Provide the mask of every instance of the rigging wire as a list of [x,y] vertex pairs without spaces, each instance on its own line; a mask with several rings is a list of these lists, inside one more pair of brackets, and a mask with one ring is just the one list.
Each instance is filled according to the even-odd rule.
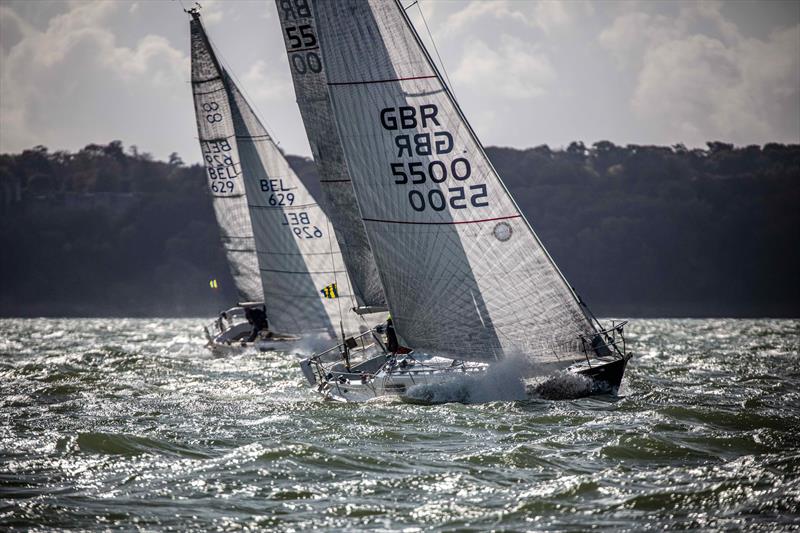
[[438,60],[450,89],[451,93],[455,94],[452,82],[451,82],[446,68],[442,59],[435,41],[426,20],[420,4],[420,0],[416,0],[406,8],[407,9],[415,5],[418,7],[419,13],[437,57]]
[[[335,257],[334,255],[331,234],[332,233],[330,223],[330,219],[326,217],[326,224],[328,236],[331,264],[331,266],[334,278],[334,283],[336,287],[336,292],[338,295],[339,289],[336,271]],[[340,321],[340,326],[343,332],[343,317],[340,298],[338,296],[336,297]]]
[[335,292],[340,321],[340,330],[342,337],[342,343],[344,347],[345,364],[348,371],[350,370],[350,362],[347,344],[346,343],[343,322],[343,316],[341,306],[341,301],[338,295],[339,291],[338,281],[336,271],[335,256],[334,256],[331,233],[330,219],[326,217],[326,224],[328,236],[330,255],[334,281]]
[[274,130],[269,124],[265,117],[265,115],[260,109],[255,101],[246,89],[244,85],[236,75],[229,62],[220,49],[211,38],[209,34],[204,27],[204,32],[211,47],[218,60],[225,69],[227,74],[237,85],[243,96],[249,105],[254,108],[257,118],[267,132],[271,141],[280,148],[280,144],[274,134]]

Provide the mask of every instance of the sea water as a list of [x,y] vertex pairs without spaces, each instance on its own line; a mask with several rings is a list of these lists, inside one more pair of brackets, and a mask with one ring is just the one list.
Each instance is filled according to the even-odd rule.
[[480,391],[482,404],[409,405],[391,398],[360,404],[325,403],[308,388],[293,355],[250,352],[215,358],[203,348],[202,319],[9,319],[0,321],[0,529],[282,530],[587,530],[738,529],[787,530],[800,527],[800,322],[789,320],[634,320],[627,331],[632,358],[619,395],[555,402],[534,397],[498,399],[489,388]]

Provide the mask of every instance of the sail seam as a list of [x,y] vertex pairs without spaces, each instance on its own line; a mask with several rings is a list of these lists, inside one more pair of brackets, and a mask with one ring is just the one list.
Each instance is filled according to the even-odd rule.
[[267,272],[279,273],[290,274],[322,274],[341,273],[346,272],[341,270],[337,271],[310,271],[308,270],[296,271],[280,270],[276,269],[260,268],[260,271]]
[[224,87],[220,87],[222,88],[215,89],[208,91],[201,92],[199,91],[193,91],[193,95],[196,96],[202,96],[212,94],[219,92],[224,91]]
[[330,253],[328,252],[274,252],[258,252],[259,254],[264,255],[298,255],[302,256],[321,255],[327,255]]
[[426,222],[428,221],[404,221],[383,219],[363,218],[361,220],[372,222],[378,222],[398,224],[421,225],[453,225],[468,224],[488,222],[502,220],[517,218],[521,218],[521,215],[510,215],[512,216],[507,216],[476,220],[458,221]]
[[312,46],[314,47],[303,48],[291,50],[287,50],[287,53],[294,53],[307,51],[318,50],[320,46]]
[[220,80],[222,79],[220,75],[215,77],[205,79],[190,80],[193,85],[197,85],[213,81]]
[[248,204],[248,207],[262,209],[299,209],[312,207],[316,207],[319,205],[315,203],[314,204],[310,204],[287,206],[265,206]]
[[[274,299],[278,297],[287,297],[295,299],[305,299],[318,300],[320,296],[311,296],[299,294],[285,293],[271,291],[268,289],[266,294]],[[339,298],[344,298],[354,296],[351,294],[340,294]],[[324,328],[318,328],[321,330]]]
[[239,140],[272,140],[272,138],[268,135],[236,135],[236,139]]
[[341,82],[328,82],[327,86],[335,86],[358,85],[368,84],[383,83],[423,79],[427,79],[436,78],[436,75],[430,75],[428,76],[421,76],[398,78],[387,79],[377,80],[353,81]]

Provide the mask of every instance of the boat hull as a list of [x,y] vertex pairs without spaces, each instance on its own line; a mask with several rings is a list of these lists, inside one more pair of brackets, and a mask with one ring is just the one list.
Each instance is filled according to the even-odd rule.
[[[416,385],[432,385],[443,382],[456,376],[475,375],[485,372],[487,365],[480,363],[454,362],[448,359],[433,357],[406,367],[400,364],[389,370],[379,367],[380,370],[373,374],[358,374],[358,367],[354,367],[352,372],[335,371],[328,374],[324,380],[317,381],[309,359],[304,360],[300,364],[303,373],[325,400],[345,402],[360,402],[367,401],[383,396],[396,396],[404,394],[408,389]],[[386,356],[382,355],[371,360],[385,360]]]
[[255,350],[261,352],[280,352],[292,350],[295,344],[300,338],[295,338],[276,340],[260,340],[253,342],[235,342],[231,343],[217,342],[209,342],[206,346],[213,354],[218,356],[235,354],[250,350]]
[[[469,396],[465,395],[463,401],[456,398],[439,401],[433,392],[417,396],[406,396],[408,389],[417,385],[438,385],[459,376],[469,375],[479,377],[490,367],[486,364],[460,362],[454,365],[452,360],[433,358],[418,366],[403,368],[382,369],[373,375],[354,372],[329,372],[325,378],[318,381],[314,374],[311,359],[306,359],[300,363],[306,378],[326,400],[345,402],[363,402],[382,396],[395,395],[408,404],[429,405],[441,403],[469,403]],[[567,373],[585,378],[578,387],[552,386],[552,381],[560,379],[555,375],[529,392],[545,399],[569,399],[602,394],[617,394],[630,355],[608,361],[597,359],[574,365],[566,369]]]
[[607,392],[612,393],[616,393],[620,386],[630,355],[599,365],[595,365],[575,370],[576,373],[591,379],[594,385],[593,390],[596,393],[602,393]]

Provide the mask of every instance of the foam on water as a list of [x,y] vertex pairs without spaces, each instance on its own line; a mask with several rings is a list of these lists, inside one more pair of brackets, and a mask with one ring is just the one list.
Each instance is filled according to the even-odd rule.
[[331,340],[329,336],[324,334],[319,334],[315,335],[311,334],[306,334],[298,341],[292,344],[291,351],[299,356],[308,356],[327,350],[340,343],[340,340]]
[[592,392],[593,386],[593,381],[586,376],[562,370],[542,379],[527,383],[527,391],[530,395],[534,395],[549,400],[562,400],[575,399],[587,396]]
[[580,377],[564,374],[545,380],[542,370],[513,359],[481,377],[463,377],[432,390],[439,401],[470,401],[433,407],[410,405],[393,396],[359,404],[324,402],[307,386],[291,353],[246,351],[222,357],[209,357],[202,335],[203,320],[0,319],[0,530],[182,530],[205,531],[256,530],[556,530],[788,530],[800,523],[800,326],[797,320],[636,320],[629,329],[629,347],[634,353],[623,382],[626,395],[613,402],[598,398],[552,402],[526,394],[526,386],[552,389],[565,397],[581,391]]
[[592,392],[594,384],[592,380],[585,376],[564,370],[553,371],[551,367],[536,364],[523,354],[513,354],[500,362],[490,365],[487,371],[479,374],[455,374],[438,383],[414,385],[407,390],[405,397],[409,400],[435,404],[455,402],[469,404],[483,403],[497,401],[513,401],[540,398],[548,400],[567,400],[585,397]]

